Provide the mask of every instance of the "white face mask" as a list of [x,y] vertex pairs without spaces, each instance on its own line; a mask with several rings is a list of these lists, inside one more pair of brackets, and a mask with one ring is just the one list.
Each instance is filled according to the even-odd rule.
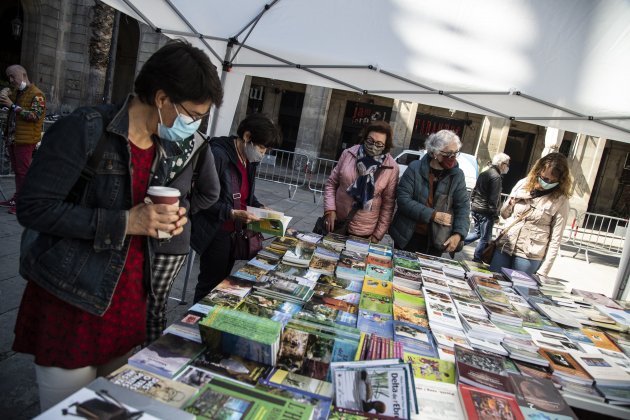
[[248,161],[253,163],[254,162],[259,162],[263,160],[264,154],[254,145],[252,141],[250,141],[245,143],[245,154]]
[[501,174],[504,175],[508,173],[509,171],[509,166],[506,165],[504,169],[502,170]]
[[19,90],[21,91],[25,89],[27,85],[25,81],[22,81],[19,86],[18,89]]

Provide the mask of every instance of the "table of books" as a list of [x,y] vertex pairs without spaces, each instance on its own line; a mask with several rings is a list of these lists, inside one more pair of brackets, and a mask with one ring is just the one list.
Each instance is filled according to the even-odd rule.
[[138,418],[281,419],[360,419],[364,418],[451,419],[577,418],[571,407],[630,419],[630,336],[625,332],[630,324],[628,307],[603,295],[579,290],[568,291],[563,282],[503,268],[501,273],[491,273],[484,264],[441,258],[403,251],[359,238],[289,231],[291,236],[275,237],[259,254],[190,308],[184,318],[168,327],[162,337],[130,358],[128,364],[90,386],[44,413],[41,418],[54,418],[64,409],[87,417],[100,404]]

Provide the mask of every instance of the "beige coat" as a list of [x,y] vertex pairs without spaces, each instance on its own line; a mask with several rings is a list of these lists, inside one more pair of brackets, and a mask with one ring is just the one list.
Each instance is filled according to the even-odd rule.
[[531,198],[530,194],[523,189],[526,179],[521,179],[515,186],[510,194],[510,198],[506,201],[501,210],[501,217],[507,219],[504,226],[508,226],[523,213],[531,208],[533,209],[527,216],[509,229],[507,233],[501,237],[498,244],[498,249],[505,253],[533,260],[544,260],[537,273],[547,276],[558,253],[569,210],[569,201],[567,197],[552,198],[548,195],[536,198]]

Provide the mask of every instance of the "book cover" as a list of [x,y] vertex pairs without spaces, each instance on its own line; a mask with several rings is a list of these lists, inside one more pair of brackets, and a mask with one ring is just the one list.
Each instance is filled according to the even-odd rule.
[[415,380],[427,380],[451,384],[455,384],[456,380],[456,374],[455,363],[433,357],[430,357],[404,352],[404,361],[411,363],[413,370]]
[[317,281],[319,283],[327,286],[331,286],[352,291],[353,292],[360,293],[363,287],[363,275],[360,280],[352,280],[333,275],[321,275]]
[[273,417],[278,418],[288,418],[304,420],[309,420],[313,414],[313,407],[308,405],[292,401],[292,400],[232,381],[225,380],[218,378],[213,378],[193,399],[186,404],[185,411],[194,414],[199,419],[256,419]]
[[266,379],[262,379],[256,386],[257,389],[270,394],[270,397],[276,396],[280,396],[294,402],[310,406],[313,408],[312,420],[327,420],[332,406],[332,399],[310,394],[294,388],[289,388],[273,383],[269,383]]
[[391,268],[392,267],[392,263],[391,259],[383,257],[370,254],[365,258],[366,268],[368,264],[381,266],[382,267],[387,268]]
[[531,364],[524,362],[515,360],[514,362],[518,369],[521,374],[537,378],[552,380],[552,371],[547,364],[547,366],[542,366]]
[[153,374],[143,369],[136,368],[127,364],[108,375],[107,379],[111,382],[126,389],[142,394],[175,407],[180,408],[193,396],[197,393],[197,389],[191,386]]
[[361,412],[372,413],[401,418],[409,418],[410,411],[409,391],[406,387],[406,372],[403,368],[391,367],[366,367],[361,369],[336,368],[334,372],[335,402],[336,406]]
[[504,359],[500,356],[475,350],[467,349],[459,346],[455,346],[455,358],[458,377],[458,381],[482,388],[505,393],[512,393],[512,386],[507,375]]
[[598,348],[619,352],[622,352],[609,337],[602,331],[592,328],[585,328],[587,327],[581,329],[582,333]]
[[630,372],[620,368],[611,357],[603,354],[593,354],[578,352],[572,352],[570,353],[577,362],[594,380],[596,385],[615,386],[623,386],[630,387]]
[[327,285],[320,283],[318,283],[313,290],[315,296],[321,298],[326,297],[353,304],[358,305],[360,298],[360,293],[354,292],[350,290]]
[[429,380],[415,379],[415,389],[418,401],[420,402],[419,407],[419,414],[412,416],[412,419],[432,420],[461,419],[465,417],[459,398],[457,387],[453,384],[442,383]]
[[385,280],[373,278],[366,275],[363,281],[362,293],[370,293],[379,295],[387,297],[391,297],[393,292],[392,286],[392,282]]
[[329,382],[319,380],[306,376],[298,374],[281,369],[276,368],[271,372],[270,372],[266,379],[268,382],[289,388],[296,389],[314,395],[326,398],[332,399],[334,392],[333,385]]
[[221,291],[217,291],[213,290],[207,295],[202,298],[198,303],[204,305],[211,308],[217,306],[222,306],[234,308],[239,304],[242,298],[239,296],[230,293],[226,293]]
[[171,334],[165,334],[129,358],[128,363],[132,366],[169,378],[173,378],[190,360],[199,354],[203,349],[202,345],[194,341],[188,340],[179,336]]
[[392,277],[392,272],[391,268],[383,267],[382,266],[368,263],[366,266],[365,276],[373,279],[385,281],[391,281]]
[[499,393],[477,388],[464,384],[459,384],[460,400],[469,420],[504,419],[524,420],[523,415],[514,396]]
[[[255,385],[259,379],[266,376],[271,371],[271,367],[255,361],[244,358],[240,356],[219,351],[212,349],[207,349],[191,361],[191,366],[196,367],[209,372],[213,376],[218,375],[243,382],[248,384]],[[177,380],[182,380],[180,375]],[[197,374],[199,377],[204,375]]]
[[393,313],[393,317],[395,321],[401,321],[406,322],[425,328],[429,328],[429,322],[427,314],[425,307],[420,307],[409,305],[408,307],[407,303],[399,301],[395,301],[392,307]]
[[422,268],[420,264],[417,259],[411,259],[394,256],[393,261],[394,267],[405,269],[411,271],[416,272],[416,275],[419,274]]
[[357,328],[364,332],[377,334],[377,335],[388,338],[393,338],[393,320],[391,315],[387,314],[383,314],[366,310],[360,309],[358,315],[357,324]]
[[437,357],[438,355],[436,346],[431,333],[429,329],[405,322],[394,321],[394,334],[393,338],[395,342],[402,343],[404,351],[415,354],[432,357]]
[[336,266],[336,261],[326,258],[321,257],[318,255],[314,255],[310,261],[309,267],[312,271],[324,274],[331,275],[335,272]]
[[559,373],[568,379],[573,379],[585,383],[592,384],[593,380],[591,377],[569,353],[560,351],[541,348],[540,354],[550,362],[550,366],[553,370],[554,374]]
[[251,230],[275,236],[285,236],[286,230],[292,218],[281,212],[255,207],[247,206],[247,211],[253,214],[261,220],[248,223],[247,227]]
[[500,290],[480,286],[476,288],[476,290],[480,297],[483,302],[488,302],[506,306],[511,304],[508,298],[505,293]]
[[246,280],[252,282],[257,282],[261,281],[262,276],[266,274],[267,270],[250,264],[248,263],[232,274],[232,276],[239,279]]
[[518,375],[510,374],[510,378],[514,386],[516,399],[522,413],[527,418],[544,418],[558,420],[577,420],[576,416],[555,387],[552,381],[546,379],[542,379]]
[[188,385],[197,389],[199,389],[206,385],[213,378],[218,375],[214,373],[194,366],[188,365],[175,378],[176,381]]
[[370,311],[385,314],[392,314],[392,304],[391,297],[389,297],[378,294],[367,292],[363,292],[360,299],[359,308]]

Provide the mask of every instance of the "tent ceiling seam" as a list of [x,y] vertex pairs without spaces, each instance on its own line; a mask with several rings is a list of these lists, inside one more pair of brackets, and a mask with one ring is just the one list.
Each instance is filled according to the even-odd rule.
[[[240,31],[233,37],[230,39],[234,39],[238,43],[239,47],[231,58],[229,59],[227,64],[231,65],[238,54],[244,45],[258,23],[263,16],[272,6],[276,4],[280,0],[274,0],[273,2],[264,6],[262,11]],[[251,27],[242,42],[238,41],[238,37],[244,32],[247,27]]]

